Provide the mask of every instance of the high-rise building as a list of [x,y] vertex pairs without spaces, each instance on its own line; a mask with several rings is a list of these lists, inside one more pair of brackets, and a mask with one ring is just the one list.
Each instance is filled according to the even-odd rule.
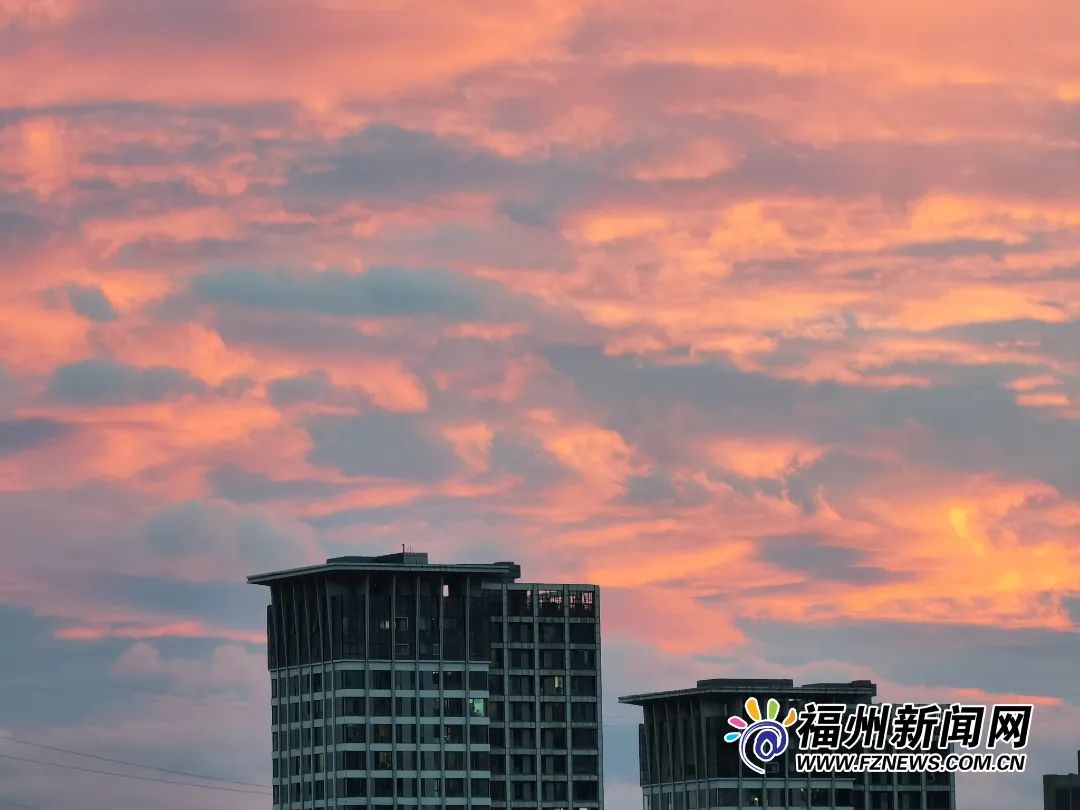
[[487,564],[430,564],[426,554],[405,552],[372,557],[338,557],[315,566],[252,576],[247,581],[271,588],[267,612],[268,658],[272,689],[273,800],[275,808],[386,807],[578,810],[603,808],[599,612],[599,594],[596,585],[519,583],[520,567],[510,561]]
[[1049,774],[1043,776],[1044,810],[1080,810],[1080,751],[1077,751],[1077,773],[1073,774],[1059,775]]
[[644,723],[639,726],[640,781],[643,791],[643,810],[702,810],[706,808],[811,808],[815,810],[955,810],[952,774],[940,773],[807,774],[795,771],[796,736],[785,754],[766,764],[764,775],[753,772],[741,761],[737,746],[724,741],[725,734],[733,730],[727,718],[742,713],[747,698],[755,697],[763,708],[771,697],[780,702],[780,718],[791,708],[801,709],[806,703],[854,705],[873,702],[877,689],[871,681],[795,685],[790,679],[713,679],[698,681],[695,688],[620,697],[621,702],[643,707]]

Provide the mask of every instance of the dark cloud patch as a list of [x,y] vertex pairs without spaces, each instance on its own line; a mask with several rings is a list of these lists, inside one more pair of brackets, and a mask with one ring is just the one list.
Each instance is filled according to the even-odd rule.
[[189,375],[186,371],[163,366],[140,369],[120,364],[108,358],[93,358],[64,366],[55,370],[49,383],[48,394],[55,399],[90,405],[103,404],[124,404],[160,402],[207,390],[205,384]]
[[44,242],[48,239],[52,231],[52,225],[44,218],[18,211],[6,210],[0,210],[0,250],[5,254],[15,254]]
[[408,228],[369,241],[367,251],[375,263],[414,263],[428,261],[435,255],[443,264],[460,267],[493,266],[508,270],[542,268],[547,271],[561,271],[573,267],[575,260],[573,252],[561,233],[520,224],[515,221],[498,220],[483,226],[463,223],[448,223],[425,229]]
[[629,477],[623,498],[624,502],[635,506],[670,505],[691,506],[705,504],[712,497],[711,493],[699,483],[692,480],[676,479],[668,469],[658,468],[645,475]]
[[266,503],[279,500],[296,499],[314,499],[332,497],[348,490],[349,486],[316,480],[290,479],[280,480],[258,473],[251,472],[231,465],[222,465],[211,470],[208,475],[208,482],[216,495],[237,503]]
[[1054,695],[1080,704],[1080,684],[1074,676],[1080,664],[1080,633],[1035,629],[1011,629],[1002,627],[928,623],[844,620],[807,623],[795,623],[740,619],[738,625],[770,661],[794,667],[824,658],[872,667],[886,679],[904,683],[980,689],[991,692]]
[[1051,369],[1022,363],[988,363],[968,364],[947,362],[917,361],[899,361],[862,369],[861,373],[867,377],[894,376],[912,376],[927,380],[933,385],[941,387],[955,386],[1001,386],[1019,378],[1028,377],[1047,372]]
[[1063,606],[1070,617],[1075,624],[1080,628],[1080,596],[1075,597],[1066,597],[1063,601]]
[[876,566],[867,564],[867,555],[860,550],[831,544],[824,538],[814,534],[792,534],[759,538],[757,548],[759,558],[771,564],[806,575],[812,579],[840,582],[858,585],[868,585],[904,579],[906,575],[901,572],[895,572]]
[[334,386],[328,374],[323,369],[315,369],[305,374],[271,380],[267,386],[267,393],[272,403],[278,407],[284,407],[300,403],[326,401],[334,391]]
[[72,308],[79,314],[93,321],[100,322],[107,322],[117,319],[117,313],[109,299],[98,287],[92,286],[70,285],[66,290],[68,299]]
[[0,603],[0,638],[4,638],[4,665],[0,677],[0,687],[6,695],[18,695],[20,699],[3,701],[3,720],[6,728],[35,727],[52,724],[69,725],[85,721],[111,699],[120,704],[129,697],[116,694],[116,683],[110,683],[108,671],[110,664],[129,642],[109,639],[94,643],[63,641],[55,637],[58,626],[54,621],[37,617],[27,611]]
[[16,406],[17,401],[21,392],[21,387],[15,378],[0,363],[0,420],[8,418],[13,412]]
[[204,583],[106,572],[102,572],[80,588],[98,604],[135,609],[143,614],[156,614],[200,619],[214,624],[242,629],[263,630],[265,594],[241,581],[233,583]]
[[453,532],[456,536],[476,534],[470,527],[478,524],[487,527],[517,525],[517,519],[511,515],[505,515],[495,511],[480,511],[475,502],[451,497],[433,496],[423,498],[400,505],[343,509],[310,517],[305,522],[316,529],[330,531],[357,525],[380,527],[379,537],[384,547],[393,547],[393,542],[388,540],[388,532],[403,534],[403,539],[412,542],[415,538],[405,538],[418,523],[441,532]]
[[151,549],[167,557],[187,558],[206,555],[225,560],[233,558],[254,569],[270,568],[305,563],[296,557],[305,551],[296,534],[277,522],[266,512],[253,508],[239,508],[226,503],[192,500],[166,507],[151,516],[142,529],[143,538]]
[[740,162],[730,169],[705,181],[687,184],[688,190],[698,186],[721,186],[727,193],[740,196],[781,193],[840,196],[844,197],[873,195],[896,204],[913,201],[935,188],[947,187],[958,193],[984,194],[995,193],[1038,199],[1073,199],[1079,172],[1074,150],[1064,146],[1018,151],[1004,144],[955,140],[944,143],[924,144],[891,144],[857,141],[817,148],[800,142],[763,138],[761,130],[743,142],[744,153]]
[[360,134],[343,139],[336,144],[336,150],[318,169],[299,167],[291,171],[285,194],[290,205],[324,207],[330,202],[359,199],[379,200],[395,204],[424,199],[450,192],[475,191],[502,191],[523,200],[554,200],[581,193],[599,180],[595,170],[586,161],[551,155],[541,159],[513,160],[472,145],[441,138],[429,132],[404,129],[389,123],[372,124]]
[[65,423],[43,418],[26,418],[0,421],[0,457],[12,455],[59,439],[71,433],[72,427]]
[[315,273],[296,273],[283,270],[265,271],[238,269],[200,277],[194,281],[194,291],[205,300],[236,305],[349,317],[383,317],[429,315],[456,319],[487,318],[520,314],[522,302],[496,283],[442,270],[408,270],[390,267],[377,267],[360,274],[331,271]]
[[313,463],[334,468],[350,476],[371,476],[428,481],[446,478],[455,471],[457,460],[450,447],[440,438],[426,428],[421,418],[392,414],[375,413],[356,417],[325,416],[313,418],[307,422],[306,428],[313,443],[307,459]]
[[232,346],[272,346],[301,351],[317,352],[334,351],[373,352],[381,347],[381,341],[377,338],[363,334],[344,321],[301,312],[291,312],[241,308],[218,314],[213,319],[214,327],[226,343]]
[[1073,361],[1080,356],[1080,320],[1070,320],[1058,322],[1050,322],[1031,319],[1016,319],[946,327],[937,330],[935,334],[943,337],[999,346],[1007,346],[1015,350],[1046,355],[1068,361]]
[[857,487],[889,471],[888,465],[878,460],[858,456],[845,451],[831,450],[811,463],[792,472],[785,481],[789,499],[798,504],[809,514],[815,514],[819,507],[818,497],[821,492],[841,491]]
[[[671,452],[675,437],[720,430],[748,435],[774,435],[779,423],[818,443],[830,444],[866,441],[877,427],[899,430],[915,422],[932,431],[936,441],[913,444],[908,452],[911,462],[966,471],[998,470],[1006,475],[1032,476],[1045,481],[1065,492],[1080,492],[1080,432],[1072,421],[1019,405],[1012,390],[982,381],[960,381],[929,388],[909,386],[878,390],[826,381],[811,384],[742,371],[719,361],[663,366],[626,358],[606,357],[597,349],[578,347],[556,347],[546,353],[554,369],[571,380],[582,397],[609,408],[611,423],[656,457]],[[680,419],[678,435],[670,429],[673,413]]]
[[908,243],[900,246],[895,251],[901,255],[916,258],[946,259],[969,256],[986,256],[998,260],[1002,259],[1010,249],[1010,245],[1001,240],[971,239],[952,239],[935,241]]
[[674,500],[678,494],[669,475],[657,472],[648,475],[640,476],[633,476],[628,479],[625,500],[629,503],[637,505],[646,505],[666,502]]
[[520,478],[530,489],[538,489],[551,486],[566,478],[569,472],[551,452],[546,449],[538,439],[527,435],[509,431],[504,431],[495,434],[492,439],[489,456],[490,472],[496,475],[508,475]]
[[124,244],[118,249],[112,259],[112,264],[117,267],[130,268],[178,264],[185,265],[215,262],[236,261],[251,255],[258,245],[257,240],[244,238],[230,239],[208,237],[199,239],[185,240],[148,238]]
[[522,202],[510,199],[499,203],[498,211],[517,224],[527,227],[539,229],[553,229],[558,225],[557,212],[550,208],[537,203]]

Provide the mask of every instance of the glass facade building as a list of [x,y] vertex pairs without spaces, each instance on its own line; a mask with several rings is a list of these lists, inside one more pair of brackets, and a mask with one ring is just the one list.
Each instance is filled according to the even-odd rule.
[[1044,810],[1080,810],[1080,751],[1077,751],[1077,773],[1061,775],[1043,775]]
[[599,592],[593,585],[519,583],[520,569],[515,563],[431,565],[425,553],[402,553],[373,557],[340,557],[317,566],[248,577],[250,582],[271,588],[267,614],[268,660],[272,689],[273,802],[281,810],[333,807],[528,808],[535,810],[595,810],[603,807],[600,667]]
[[743,715],[746,698],[755,697],[763,708],[771,697],[780,701],[780,718],[792,707],[800,708],[808,702],[853,705],[873,702],[877,687],[869,681],[796,685],[789,679],[713,679],[698,681],[696,688],[623,697],[619,701],[643,707],[645,721],[639,727],[639,766],[643,797],[642,810],[733,810],[745,808],[795,808],[817,810],[955,810],[953,775],[940,773],[807,774],[795,771],[796,736],[785,755],[767,764],[764,776],[745,767],[738,754],[738,746],[724,741],[724,734],[732,730],[727,721],[731,715]]

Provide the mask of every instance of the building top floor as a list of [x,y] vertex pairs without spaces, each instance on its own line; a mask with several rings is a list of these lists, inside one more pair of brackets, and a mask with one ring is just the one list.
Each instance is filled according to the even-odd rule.
[[341,575],[371,573],[436,573],[468,576],[472,575],[503,582],[515,582],[521,575],[520,566],[510,560],[490,563],[462,563],[452,564],[430,563],[428,553],[404,552],[373,556],[344,556],[327,559],[324,564],[296,568],[248,576],[247,581],[252,584],[270,585],[281,581],[321,575]]
[[696,686],[691,688],[636,694],[620,697],[619,702],[644,707],[654,703],[676,699],[751,696],[765,696],[796,699],[833,699],[843,702],[870,702],[877,694],[877,686],[869,680],[856,680],[848,682],[828,682],[797,685],[790,679],[744,678],[716,678],[697,681]]

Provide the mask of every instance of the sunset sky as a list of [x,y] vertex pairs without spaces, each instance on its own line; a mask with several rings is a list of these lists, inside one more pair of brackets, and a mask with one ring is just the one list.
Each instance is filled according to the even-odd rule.
[[[959,810],[1016,810],[1039,805],[1040,773],[1075,771],[1080,723],[1080,6],[1073,0],[768,0],[421,2],[399,0],[0,0],[0,735],[263,785],[270,781],[263,589],[244,584],[247,574],[409,546],[439,561],[517,560],[526,578],[602,585],[607,799],[610,810],[638,807],[635,710],[616,697],[725,676],[876,680],[882,700],[1035,701],[1028,774],[960,778]],[[62,771],[2,755],[108,767],[0,739],[0,798],[48,810],[265,809],[268,799]]]

